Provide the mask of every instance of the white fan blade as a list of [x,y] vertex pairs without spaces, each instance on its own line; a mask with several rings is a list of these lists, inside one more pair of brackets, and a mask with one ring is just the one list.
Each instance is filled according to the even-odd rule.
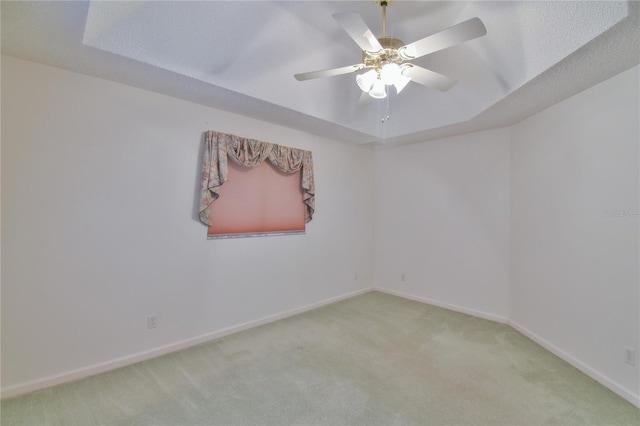
[[302,81],[319,78],[335,76],[350,73],[359,71],[366,67],[364,64],[358,64],[337,68],[331,69],[309,72],[305,73],[295,74],[294,76],[298,81]]
[[442,50],[460,43],[483,36],[487,33],[485,26],[480,19],[476,17],[455,25],[435,34],[433,34],[415,42],[406,45],[398,49],[399,56],[405,60],[409,60]]
[[336,13],[333,16],[348,34],[362,50],[372,55],[378,55],[382,53],[383,49],[378,40],[373,34],[364,21],[361,16],[356,13]]
[[456,84],[457,80],[424,68],[411,64],[406,64],[401,74],[411,78],[415,82],[442,91],[446,91]]

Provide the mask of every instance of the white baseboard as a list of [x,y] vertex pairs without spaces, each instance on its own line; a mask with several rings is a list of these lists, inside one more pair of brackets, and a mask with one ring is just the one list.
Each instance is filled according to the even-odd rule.
[[640,409],[640,396],[619,385],[602,374],[568,354],[541,337],[518,324],[504,317],[412,295],[383,288],[365,288],[362,289],[262,318],[244,323],[150,350],[127,356],[64,373],[7,387],[0,391],[2,399],[10,398],[49,387],[73,381],[133,364],[213,340],[314,309],[333,303],[373,291],[377,291],[439,307],[493,321],[510,325],[513,328],[600,383]]
[[388,289],[375,287],[374,290],[411,300],[412,300],[443,308],[453,311],[462,313],[484,319],[496,322],[507,324],[508,320],[507,318],[493,314],[453,305],[435,300],[421,297]]
[[210,341],[239,332],[295,315],[333,303],[370,292],[374,288],[365,288],[338,296],[275,314],[259,319],[247,322],[167,345],[147,351],[141,352],[79,369],[3,388],[0,393],[2,399],[10,398],[57,385],[77,380],[133,364]]
[[510,320],[508,324],[522,334],[543,347],[547,350],[570,364],[585,374],[598,382],[640,409],[640,395],[635,394],[631,391],[621,386],[596,370],[590,367],[584,363],[568,354],[553,344],[522,326],[515,322]]
[[383,288],[376,288],[374,290],[404,298],[440,307],[454,311],[501,323],[507,324],[525,336],[529,338],[547,350],[570,364],[585,374],[598,382],[640,409],[640,396],[621,386],[604,375],[563,351],[543,338],[507,318],[445,303],[434,300]]

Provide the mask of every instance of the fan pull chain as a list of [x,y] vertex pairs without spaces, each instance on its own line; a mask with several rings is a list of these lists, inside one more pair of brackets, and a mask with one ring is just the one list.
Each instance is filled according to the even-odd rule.
[[386,117],[384,117],[380,120],[383,124],[388,121],[389,121],[390,117],[390,92],[387,85],[387,87],[385,87],[385,91],[387,92],[386,101]]

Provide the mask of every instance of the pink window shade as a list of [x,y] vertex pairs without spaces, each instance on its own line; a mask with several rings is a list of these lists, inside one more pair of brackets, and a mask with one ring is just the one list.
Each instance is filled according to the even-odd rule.
[[208,229],[208,236],[215,237],[248,234],[304,232],[305,228],[305,205],[302,194],[301,181],[301,170],[290,174],[278,171],[267,160],[253,168],[242,167],[230,161],[228,165],[228,181],[219,188],[219,198],[210,206],[211,223]]

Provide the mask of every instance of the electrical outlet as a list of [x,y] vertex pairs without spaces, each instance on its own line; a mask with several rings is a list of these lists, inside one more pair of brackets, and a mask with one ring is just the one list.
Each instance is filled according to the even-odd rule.
[[148,315],[148,329],[152,329],[158,327],[158,314]]
[[354,281],[357,281],[358,279],[358,275],[357,271],[354,275]]
[[401,276],[401,282],[406,282],[406,277],[405,273],[402,273]]
[[635,365],[635,350],[629,347],[626,347],[625,350],[625,362],[630,365]]

